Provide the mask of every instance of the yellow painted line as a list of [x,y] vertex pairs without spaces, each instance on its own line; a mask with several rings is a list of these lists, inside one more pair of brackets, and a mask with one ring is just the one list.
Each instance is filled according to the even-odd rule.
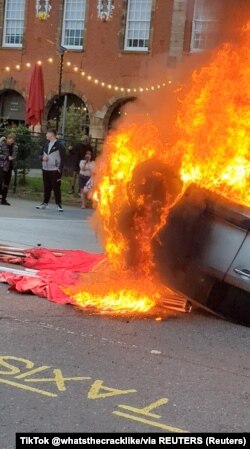
[[14,377],[17,379],[22,379],[29,376],[33,374],[36,374],[42,371],[46,370],[50,368],[50,366],[42,366],[37,368],[36,368],[27,372],[20,374],[17,376]]
[[150,417],[157,419],[161,418],[161,415],[150,413],[150,411],[163,405],[165,405],[170,401],[166,398],[162,398],[152,403],[147,406],[143,408],[138,408],[126,405],[119,405],[118,407],[122,408],[126,410],[131,411],[135,413]]
[[53,370],[58,372],[56,373],[55,374],[55,378],[39,378],[29,379],[25,379],[26,382],[31,382],[35,383],[40,382],[42,383],[47,382],[51,383],[52,382],[56,383],[56,385],[59,391],[66,391],[65,382],[66,381],[78,381],[89,380],[92,378],[90,377],[69,377],[65,378],[57,371],[59,370]]
[[31,369],[34,367],[34,363],[29,360],[12,356],[0,356],[0,366],[2,366],[9,369],[10,370],[9,372],[3,371],[0,370],[0,375],[14,375],[20,373],[20,368],[19,368],[14,365],[12,365],[5,360],[11,360],[23,363],[27,367],[25,368]]
[[160,422],[155,422],[139,417],[134,416],[124,413],[117,411],[113,411],[112,413],[118,416],[134,421],[140,422],[144,424],[150,425],[150,426],[159,428],[170,432],[179,433],[188,433],[188,431],[178,428],[174,427],[164,424],[158,423]]
[[[138,391],[133,389],[127,390],[121,390],[105,386],[102,380],[96,380],[92,385],[88,393],[88,399],[94,400],[95,399],[105,398],[119,395],[123,395],[137,392]],[[106,393],[103,392],[105,391]]]
[[24,390],[39,394],[44,396],[53,397],[57,397],[57,394],[52,393],[42,390],[28,386],[11,381],[4,379],[0,379],[0,383],[6,384],[13,387]]

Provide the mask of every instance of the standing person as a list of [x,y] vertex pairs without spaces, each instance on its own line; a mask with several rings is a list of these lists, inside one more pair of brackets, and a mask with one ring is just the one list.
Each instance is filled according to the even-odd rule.
[[54,191],[55,201],[57,205],[57,209],[59,212],[63,212],[61,201],[61,178],[66,155],[65,147],[61,143],[57,141],[56,136],[56,131],[53,129],[48,129],[46,135],[47,142],[41,151],[40,156],[42,163],[42,167],[44,190],[44,196],[43,203],[35,207],[38,209],[46,209],[50,200],[52,190]]
[[86,202],[88,198],[88,194],[90,189],[92,188],[94,172],[95,163],[92,159],[92,151],[88,150],[85,155],[85,159],[80,161],[79,185],[80,191],[81,192],[82,208],[85,209],[86,207]]
[[75,188],[76,184],[79,179],[79,164],[81,160],[83,160],[87,151],[91,151],[92,153],[92,147],[90,143],[89,137],[85,134],[81,139],[81,141],[77,142],[72,148],[70,151],[70,155],[72,171],[73,172],[71,180],[71,185],[70,189],[69,194],[74,194],[75,192]]
[[10,204],[7,200],[7,196],[12,174],[13,166],[15,160],[17,155],[17,146],[15,143],[16,135],[13,133],[9,133],[4,140],[2,137],[0,144],[0,192],[2,195],[1,204],[4,205],[10,206]]

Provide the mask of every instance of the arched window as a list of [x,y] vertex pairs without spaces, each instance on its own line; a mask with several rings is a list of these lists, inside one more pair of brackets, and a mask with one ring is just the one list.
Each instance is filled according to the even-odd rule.
[[8,89],[0,93],[0,122],[7,124],[17,124],[21,122],[24,123],[25,117],[25,101],[23,97],[17,92],[13,90]]

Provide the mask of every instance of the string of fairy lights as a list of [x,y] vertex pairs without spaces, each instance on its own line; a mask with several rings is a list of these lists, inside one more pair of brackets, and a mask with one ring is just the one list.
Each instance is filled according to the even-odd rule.
[[[82,68],[68,61],[64,64],[69,72],[79,74],[79,76],[88,82],[98,87],[119,93],[127,94],[146,93],[151,93],[158,90],[163,89],[172,84],[172,80],[167,79],[158,83],[151,84],[146,86],[142,85],[132,87],[120,86],[110,82],[104,81],[83,70]],[[18,72],[32,68],[33,64],[29,62],[25,62],[27,63],[17,64],[13,66],[4,66],[3,70],[8,73],[12,73],[14,71],[18,71]],[[48,64],[50,65],[54,63],[54,59],[51,57],[43,61],[40,59],[34,63],[42,66]]]

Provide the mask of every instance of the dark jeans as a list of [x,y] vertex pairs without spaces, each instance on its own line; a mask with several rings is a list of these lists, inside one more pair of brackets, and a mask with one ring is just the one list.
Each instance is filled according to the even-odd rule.
[[49,203],[51,195],[52,190],[54,191],[55,201],[57,205],[61,204],[61,175],[58,171],[58,170],[55,171],[43,170],[44,195],[44,203]]
[[6,200],[8,192],[9,185],[11,180],[12,173],[12,169],[11,169],[6,172],[0,167],[0,193],[2,196],[2,200]]

